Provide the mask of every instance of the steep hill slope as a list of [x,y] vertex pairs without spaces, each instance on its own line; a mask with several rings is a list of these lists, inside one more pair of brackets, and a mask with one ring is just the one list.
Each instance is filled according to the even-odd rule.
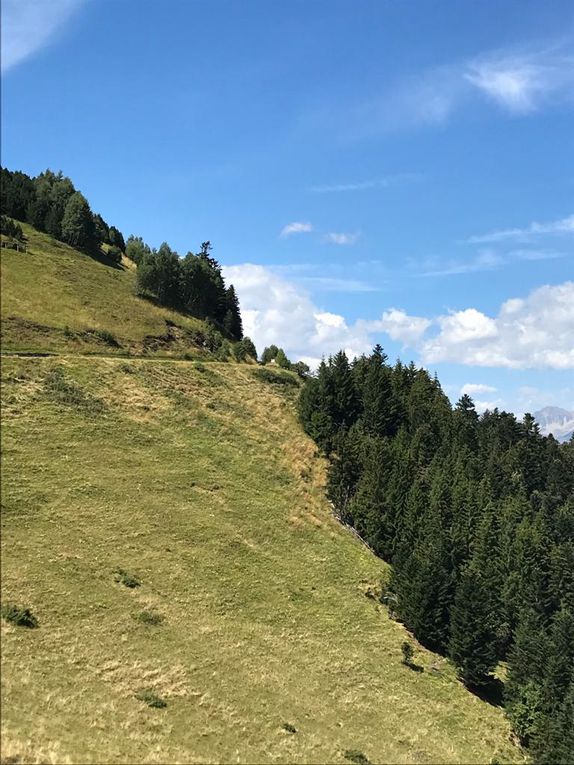
[[203,352],[204,323],[156,305],[135,295],[135,265],[125,258],[121,265],[115,265],[76,250],[22,223],[22,228],[27,238],[27,253],[4,249],[1,253],[2,305],[2,344],[4,350],[97,353],[181,355],[187,351]]
[[[285,373],[268,381],[252,366],[149,358],[130,359],[76,355],[51,332],[33,334],[34,348],[67,351],[62,357],[3,357],[2,601],[30,608],[39,621],[37,630],[2,622],[2,757],[11,762],[361,762],[360,753],[372,762],[519,762],[523,754],[512,742],[503,712],[465,691],[446,661],[417,646],[415,671],[401,664],[401,643],[408,635],[370,595],[388,575],[384,563],[334,520],[323,493],[324,465],[294,416],[297,379]],[[127,272],[109,275],[105,265],[64,252],[66,270],[55,254],[36,254],[10,271],[3,309],[13,318],[53,327],[75,324],[67,285],[79,283],[85,291],[86,324],[112,331],[127,345],[160,328],[168,313],[130,296]],[[98,309],[98,299],[115,308],[118,324]],[[141,694],[162,699],[166,707],[148,706]],[[51,274],[50,290],[39,289],[41,273]],[[14,348],[21,338],[8,334],[8,347]]]

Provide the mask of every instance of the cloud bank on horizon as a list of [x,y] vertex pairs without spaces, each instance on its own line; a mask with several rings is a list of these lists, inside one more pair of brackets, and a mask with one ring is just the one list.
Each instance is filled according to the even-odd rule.
[[235,285],[241,305],[245,333],[253,339],[259,349],[271,344],[281,345],[289,355],[306,360],[315,367],[323,355],[327,356],[343,348],[351,358],[369,352],[381,333],[417,353],[420,363],[427,365],[448,362],[474,367],[493,367],[513,369],[574,369],[574,281],[539,287],[523,297],[511,298],[502,303],[496,316],[490,316],[473,307],[436,316],[413,316],[396,307],[389,307],[375,320],[360,319],[350,325],[342,315],[323,311],[314,303],[306,290],[274,273],[269,267],[247,263],[224,268],[225,277]]

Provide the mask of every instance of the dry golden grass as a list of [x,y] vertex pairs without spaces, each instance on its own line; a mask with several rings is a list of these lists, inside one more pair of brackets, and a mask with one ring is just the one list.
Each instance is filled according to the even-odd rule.
[[[258,380],[249,366],[159,361],[70,357],[4,359],[2,599],[29,606],[41,622],[37,630],[2,626],[2,757],[23,762],[130,763],[260,762],[345,763],[345,750],[361,750],[373,763],[520,762],[524,756],[512,742],[503,712],[467,693],[446,661],[417,646],[415,661],[426,669],[418,674],[401,665],[401,645],[407,634],[371,595],[386,576],[386,566],[334,520],[324,496],[325,466],[295,420],[292,392]],[[82,393],[66,404],[45,381],[55,367]],[[165,709],[150,708],[135,695],[148,687],[168,702]],[[118,566],[139,577],[142,586],[130,590],[114,580]],[[165,620],[157,626],[133,618],[143,610],[158,612]],[[297,733],[284,731],[285,722],[295,726]]]

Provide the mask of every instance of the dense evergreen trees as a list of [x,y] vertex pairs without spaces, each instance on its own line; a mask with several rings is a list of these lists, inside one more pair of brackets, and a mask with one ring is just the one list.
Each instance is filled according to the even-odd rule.
[[[217,260],[211,256],[211,242],[203,242],[197,255],[189,251],[183,259],[165,242],[156,250],[149,247],[141,237],[130,236],[126,243],[120,230],[92,212],[87,200],[61,172],[57,173],[47,170],[34,178],[2,168],[0,172],[0,199],[2,211],[2,233],[14,238],[22,238],[21,228],[12,219],[27,222],[36,228],[79,249],[100,251],[101,245],[107,245],[104,251],[109,260],[120,264],[123,253],[137,265],[137,289],[139,294],[151,297],[161,304],[209,321],[231,341],[241,341],[243,333],[239,302],[233,285],[226,286]],[[256,350],[251,341],[237,351],[238,357],[256,357]],[[291,367],[285,356],[285,367]]]
[[505,698],[508,714],[521,741],[530,745],[536,762],[573,762],[574,672],[574,441],[560,445],[551,437],[544,439],[530,414],[519,423],[513,415],[495,410],[479,416],[470,397],[463,396],[453,409],[436,379],[412,365],[390,364],[379,345],[370,356],[350,362],[342,352],[321,363],[316,376],[308,380],[300,395],[299,413],[306,430],[330,458],[328,493],[341,520],[353,525],[373,550],[393,564],[390,588],[385,597],[399,617],[424,645],[450,655],[463,682],[472,688],[488,687],[500,659],[509,662]]
[[204,242],[198,254],[190,252],[183,259],[164,242],[157,251],[146,246],[141,239],[129,237],[127,247],[129,255],[134,257],[138,263],[137,276],[137,287],[139,294],[151,296],[159,303],[213,322],[230,340],[240,341],[243,335],[239,304],[233,285],[226,288],[219,262],[210,255],[211,247],[210,242]]
[[55,173],[48,169],[33,179],[21,172],[12,172],[4,168],[0,168],[0,205],[4,215],[17,220],[29,223],[37,229],[80,249],[88,249],[106,244],[124,253],[126,246],[122,234],[116,227],[107,225],[100,215],[92,213],[89,204],[83,195],[76,190],[71,180],[60,173]]

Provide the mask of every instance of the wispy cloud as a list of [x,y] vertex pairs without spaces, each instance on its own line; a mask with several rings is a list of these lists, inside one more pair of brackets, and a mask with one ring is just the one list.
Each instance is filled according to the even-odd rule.
[[339,245],[352,245],[356,243],[360,237],[360,232],[349,233],[339,232],[330,232],[323,236],[323,242]]
[[567,253],[553,250],[537,249],[513,249],[506,252],[497,252],[492,249],[483,249],[473,256],[462,259],[453,259],[442,261],[436,258],[430,258],[422,263],[411,262],[411,267],[416,269],[418,277],[433,277],[476,273],[496,270],[520,261],[539,261],[553,260],[566,257]]
[[381,289],[372,283],[345,278],[329,277],[303,277],[298,280],[304,284],[321,291],[330,292],[353,293],[376,292]]
[[349,183],[330,184],[318,185],[310,187],[309,191],[315,193],[333,193],[342,192],[359,191],[377,188],[386,188],[400,184],[414,182],[420,180],[421,175],[414,173],[404,173],[402,174],[390,175],[381,178]]
[[307,222],[293,222],[288,224],[282,229],[280,233],[280,237],[284,238],[290,236],[294,234],[303,233],[308,233],[313,231],[313,227],[311,223]]
[[[419,126],[441,126],[447,123],[456,112],[485,103],[490,103],[514,117],[525,117],[547,106],[570,102],[574,99],[574,46],[571,38],[558,42],[543,42],[526,47],[489,51],[419,71],[391,82],[380,90],[347,105],[326,105],[312,115],[313,130],[319,125],[339,132],[342,138],[354,140],[383,133]],[[344,187],[351,184],[339,184]]]
[[557,96],[567,95],[574,82],[574,54],[550,49],[527,54],[495,54],[469,62],[464,77],[469,83],[508,111],[519,114],[527,114],[536,110],[545,102]]
[[2,73],[7,71],[45,47],[55,41],[66,25],[86,0],[2,0],[1,12],[2,20],[1,40],[2,44],[1,65]]
[[558,220],[542,223],[534,222],[523,228],[511,228],[499,230],[476,236],[469,237],[466,241],[470,244],[499,242],[507,240],[512,240],[526,242],[543,235],[574,234],[574,214]]

